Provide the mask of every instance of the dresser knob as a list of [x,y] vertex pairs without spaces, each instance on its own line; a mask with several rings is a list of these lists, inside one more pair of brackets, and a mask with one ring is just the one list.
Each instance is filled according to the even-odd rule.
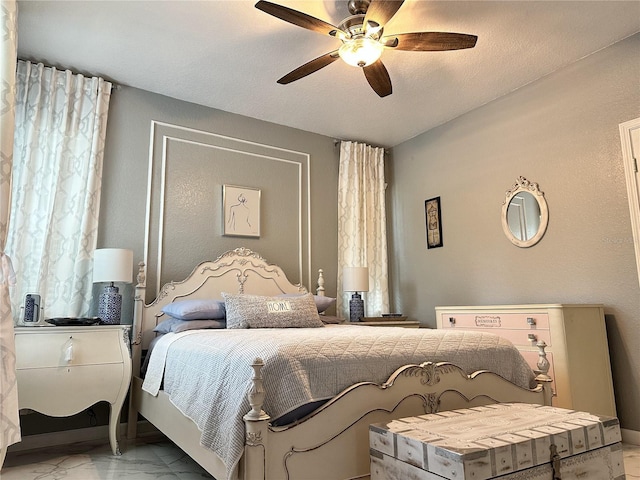
[[537,336],[534,334],[528,334],[528,339],[533,342],[533,341],[537,341]]
[[456,321],[454,317],[449,317],[449,323],[452,325],[456,323]]
[[63,358],[65,362],[70,363],[73,361],[74,354],[73,349],[73,339],[71,336],[68,341],[66,343],[64,347],[64,349]]
[[535,318],[529,317],[527,319],[527,324],[530,325],[536,325],[536,322]]

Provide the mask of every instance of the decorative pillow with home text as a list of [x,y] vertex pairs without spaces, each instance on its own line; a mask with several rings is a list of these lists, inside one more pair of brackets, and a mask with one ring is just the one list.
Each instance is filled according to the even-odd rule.
[[259,296],[255,295],[222,293],[225,303],[227,328],[312,328],[325,326],[321,320],[312,294],[288,297],[274,296]]

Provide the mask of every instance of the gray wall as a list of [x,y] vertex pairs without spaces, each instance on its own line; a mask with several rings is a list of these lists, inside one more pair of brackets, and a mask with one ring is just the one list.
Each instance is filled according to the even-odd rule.
[[[435,305],[458,305],[545,303],[603,303],[605,308],[618,413],[623,428],[640,431],[640,297],[618,125],[640,116],[640,33],[396,147],[389,170],[392,177],[391,270],[395,309],[430,326],[435,326]],[[549,204],[549,227],[541,242],[532,248],[517,248],[503,234],[500,217],[503,196],[520,175],[539,184]],[[424,200],[441,196],[444,247],[426,249]]]
[[[198,262],[214,259],[228,249],[243,246],[258,252],[270,262],[281,265],[290,279],[314,290],[318,267],[324,269],[327,295],[335,296],[337,245],[337,181],[339,152],[330,138],[188,103],[133,88],[121,87],[111,96],[104,163],[98,247],[133,248],[135,263],[144,259],[144,248],[149,166],[151,159],[153,164],[151,249],[148,261],[150,269],[148,285],[154,287],[159,225],[164,229],[161,283],[186,277]],[[227,237],[222,235],[221,201],[223,184],[239,185],[260,188],[262,196],[261,238]],[[163,222],[158,215],[163,136],[167,138],[165,197]],[[303,180],[302,197],[288,194],[298,189],[297,164],[290,168],[286,162],[302,162]],[[303,275],[300,279],[299,270],[297,240],[301,222],[303,237]],[[311,254],[311,285],[308,270],[308,222],[310,222]],[[154,140],[150,141],[152,120],[170,125],[157,125]],[[300,220],[298,208],[290,205],[300,199],[303,204]],[[310,173],[310,184],[306,185],[306,167]],[[271,156],[285,161],[272,161]],[[132,309],[126,306],[130,318]]]

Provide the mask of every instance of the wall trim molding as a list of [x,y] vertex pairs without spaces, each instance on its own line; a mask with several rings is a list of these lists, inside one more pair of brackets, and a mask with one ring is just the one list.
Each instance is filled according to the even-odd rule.
[[[149,269],[150,241],[154,232],[151,232],[152,218],[153,188],[154,170],[157,166],[158,153],[156,149],[156,142],[159,137],[159,128],[166,128],[198,135],[208,138],[218,139],[222,142],[226,141],[257,148],[264,149],[264,153],[257,153],[247,150],[182,138],[172,135],[162,134],[162,140],[160,158],[160,186],[159,219],[155,276],[156,274],[156,294],[162,286],[161,276],[162,272],[164,199],[166,179],[167,145],[171,141],[180,142],[237,153],[250,156],[298,165],[298,193],[299,197],[298,220],[299,227],[298,236],[298,282],[309,285],[309,289],[313,290],[315,280],[312,275],[311,210],[311,155],[308,153],[279,147],[184,126],[152,120],[150,130],[145,225],[145,234],[143,258],[145,264]],[[300,162],[277,156],[277,152],[302,157]],[[303,200],[306,196],[306,226],[303,222]],[[305,280],[303,272],[306,263],[307,277]],[[304,187],[305,180],[307,189],[305,196]],[[307,237],[306,246],[304,240],[305,232]],[[306,179],[303,171],[306,165]],[[307,254],[305,259],[305,246]]]

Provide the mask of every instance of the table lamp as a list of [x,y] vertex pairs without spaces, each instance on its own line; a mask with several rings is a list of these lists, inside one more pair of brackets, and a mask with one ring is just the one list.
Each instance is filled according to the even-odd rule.
[[119,293],[118,287],[113,282],[131,283],[133,277],[132,273],[133,269],[133,251],[126,249],[111,248],[99,249],[94,251],[93,283],[108,282],[111,284],[105,286],[103,293],[99,296],[98,315],[103,323],[108,324],[120,324],[122,297]]
[[364,303],[359,292],[366,292],[369,288],[369,276],[367,267],[345,267],[343,270],[343,290],[349,292],[354,292],[349,303],[350,313],[350,322],[356,322],[360,321],[364,316]]

